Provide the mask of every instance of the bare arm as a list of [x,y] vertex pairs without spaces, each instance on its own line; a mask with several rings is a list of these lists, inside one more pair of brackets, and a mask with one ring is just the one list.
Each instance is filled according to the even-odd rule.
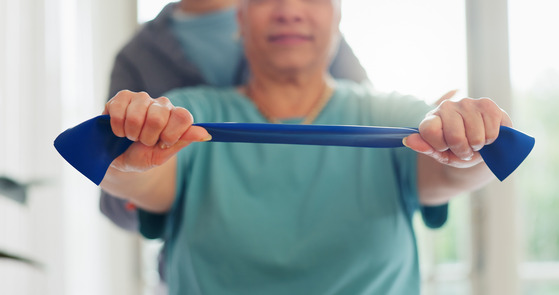
[[419,134],[412,135],[405,139],[405,145],[420,153],[418,157],[418,187],[420,203],[424,205],[436,205],[446,203],[451,198],[461,193],[476,190],[495,178],[483,161],[478,151],[484,146],[491,143],[498,137],[500,125],[512,126],[512,122],[505,112],[489,99],[463,99],[456,102],[450,101],[444,101],[434,110],[428,113],[426,117],[421,123],[419,129]]
[[173,157],[163,164],[144,172],[123,172],[111,166],[100,185],[104,190],[112,195],[126,199],[133,203],[138,207],[150,212],[161,213],[166,212],[170,209],[174,199],[175,193],[176,157]]
[[113,161],[100,185],[102,189],[113,195],[130,200],[138,206],[148,211],[161,213],[169,210],[175,197],[176,153],[194,141],[202,141],[211,139],[209,135],[202,127],[192,126],[193,120],[191,115],[186,109],[173,106],[166,97],[153,99],[145,93],[136,93],[128,91],[121,91],[107,103],[103,113],[111,115],[111,127],[114,134],[120,137],[126,137],[134,142],[123,154]]

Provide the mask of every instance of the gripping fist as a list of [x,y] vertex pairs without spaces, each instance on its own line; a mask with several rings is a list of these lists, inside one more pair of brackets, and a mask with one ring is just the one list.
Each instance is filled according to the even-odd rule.
[[163,164],[180,150],[195,141],[206,141],[212,138],[203,127],[192,126],[193,118],[189,111],[183,108],[173,106],[166,97],[152,98],[145,92],[138,93],[125,90],[115,95],[105,106],[103,113],[110,115],[110,122],[113,133],[117,136],[127,138],[135,142],[123,154],[113,161],[111,167],[124,172],[141,172]]
[[468,168],[483,162],[478,151],[484,146],[492,143],[499,136],[499,129],[501,125],[511,127],[512,123],[510,117],[490,99],[486,98],[476,99],[467,98],[457,101],[445,100],[435,109],[427,114],[419,127],[419,134],[413,134],[404,139],[404,144],[413,150],[431,157],[440,163],[460,168]]

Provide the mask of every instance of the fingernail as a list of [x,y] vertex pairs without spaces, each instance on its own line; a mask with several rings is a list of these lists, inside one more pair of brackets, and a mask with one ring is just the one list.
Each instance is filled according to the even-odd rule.
[[161,143],[160,146],[161,149],[167,149],[171,147],[164,143]]
[[211,141],[212,139],[212,137],[209,133],[208,136],[200,140],[202,142]]
[[476,145],[472,146],[473,151],[478,151],[482,149],[484,145]]
[[404,146],[409,148],[409,146],[407,144],[407,137],[406,137],[402,139],[402,143]]

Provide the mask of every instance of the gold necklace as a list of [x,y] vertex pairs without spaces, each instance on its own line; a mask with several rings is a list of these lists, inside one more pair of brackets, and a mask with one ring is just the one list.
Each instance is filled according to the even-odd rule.
[[[305,125],[310,124],[316,119],[329,100],[332,95],[334,88],[330,85],[333,84],[332,79],[328,79],[318,101],[314,104],[312,108],[304,118],[304,120],[300,123]],[[257,104],[255,100],[251,96],[252,92],[247,84],[244,92],[247,97],[251,98],[255,105],[262,115],[268,122],[276,124],[282,124],[282,121],[270,115],[266,108],[261,105]]]

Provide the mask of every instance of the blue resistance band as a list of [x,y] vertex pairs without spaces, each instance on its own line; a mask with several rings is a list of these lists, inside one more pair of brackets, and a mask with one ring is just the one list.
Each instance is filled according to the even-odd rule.
[[[193,125],[204,127],[212,137],[211,142],[232,142],[286,144],[324,145],[376,148],[390,148],[403,147],[402,139],[413,133],[418,133],[417,129],[411,128],[381,127],[335,125],[260,124],[254,123],[201,123]],[[90,180],[99,185],[113,160],[123,153],[133,142],[125,138],[118,137],[112,133],[109,115],[103,115],[91,119],[63,132],[55,139],[54,146],[64,159]],[[501,126],[499,137],[495,142],[482,148],[480,153],[485,162],[498,179],[502,181],[507,177],[519,166],[532,150],[535,143],[535,138],[511,128]]]

